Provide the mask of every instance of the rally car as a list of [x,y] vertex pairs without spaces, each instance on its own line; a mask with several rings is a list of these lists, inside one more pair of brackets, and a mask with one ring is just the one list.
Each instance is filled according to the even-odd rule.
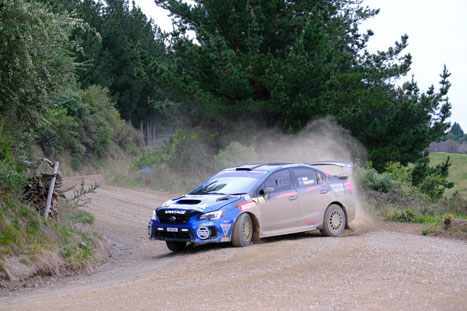
[[[352,172],[352,163],[336,162],[319,162],[307,164],[273,163],[253,164],[224,169],[203,182],[190,193],[167,201],[155,209],[148,226],[149,239],[165,240],[168,248],[173,251],[183,250],[187,243],[211,243],[230,242],[235,246],[248,246],[255,240],[267,237],[316,230],[327,236],[339,236],[354,218],[356,214],[352,186],[348,179]],[[331,174],[320,168],[324,165],[341,167],[338,174]]]

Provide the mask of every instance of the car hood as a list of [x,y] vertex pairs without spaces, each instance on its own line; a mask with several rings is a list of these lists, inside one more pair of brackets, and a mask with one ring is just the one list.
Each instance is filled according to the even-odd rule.
[[205,213],[217,210],[225,206],[241,199],[245,200],[248,195],[226,195],[213,194],[209,195],[186,195],[169,200],[162,204],[159,208],[170,209],[175,209],[194,210],[199,211]]

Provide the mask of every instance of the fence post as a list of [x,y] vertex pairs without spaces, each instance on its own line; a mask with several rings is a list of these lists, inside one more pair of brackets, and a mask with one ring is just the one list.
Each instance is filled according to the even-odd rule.
[[55,185],[56,177],[56,176],[58,172],[59,162],[55,162],[53,170],[53,176],[50,185],[47,200],[45,212],[44,217],[47,219],[50,211],[51,203]]

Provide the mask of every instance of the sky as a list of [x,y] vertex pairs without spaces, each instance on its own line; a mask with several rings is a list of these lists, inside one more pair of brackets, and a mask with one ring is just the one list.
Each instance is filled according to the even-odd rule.
[[[450,123],[458,122],[467,134],[467,91],[463,92],[463,87],[467,87],[467,19],[464,14],[467,10],[467,0],[363,0],[363,5],[380,9],[380,14],[364,22],[360,27],[361,32],[371,29],[375,34],[370,39],[368,46],[370,52],[385,50],[406,33],[409,37],[406,51],[412,55],[412,70],[405,79],[411,79],[412,74],[422,92],[426,91],[430,85],[434,85],[437,91],[439,87],[440,75],[445,64],[451,74],[450,81],[452,85],[448,95],[452,106]],[[167,11],[156,6],[153,0],[134,0],[147,16],[151,17],[160,28],[165,31],[171,31],[173,27]]]

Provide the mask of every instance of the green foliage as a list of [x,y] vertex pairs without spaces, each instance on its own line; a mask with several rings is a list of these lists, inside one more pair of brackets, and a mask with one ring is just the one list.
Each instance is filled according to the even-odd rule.
[[[73,79],[74,64],[71,52],[76,48],[75,42],[69,40],[69,35],[74,28],[81,27],[81,22],[64,13],[60,15],[54,14],[41,4],[34,2],[19,0],[5,2],[0,11],[0,36],[1,40],[0,53],[0,128],[5,124],[14,125],[14,139],[24,143],[31,142],[34,137],[30,134],[43,122],[42,115],[50,105],[51,96],[58,92]],[[12,146],[12,148],[22,148],[19,146]]]
[[156,102],[165,99],[166,95],[155,82],[142,71],[142,63],[149,59],[158,58],[162,61],[165,55],[164,37],[154,23],[146,17],[138,7],[131,5],[129,0],[114,0],[98,1],[86,0],[82,1],[66,0],[61,1],[53,0],[41,0],[52,6],[56,12],[73,11],[80,18],[89,25],[90,29],[86,28],[80,29],[73,32],[73,37],[82,47],[81,53],[77,54],[77,60],[79,67],[77,72],[78,80],[82,87],[86,88],[92,85],[98,85],[107,88],[120,113],[125,120],[132,120],[136,124],[141,120],[145,120],[157,117]]
[[225,168],[243,164],[253,161],[257,156],[255,149],[251,146],[247,146],[243,145],[235,141],[230,143],[227,147],[219,151],[213,158],[213,167],[215,171],[217,171]]
[[412,182],[414,185],[419,187],[422,192],[430,196],[432,200],[437,200],[441,198],[446,188],[451,188],[455,185],[453,183],[448,181],[447,179],[449,172],[449,167],[451,166],[450,157],[448,156],[444,162],[433,167],[429,167],[429,153],[425,152],[422,157],[416,162],[414,167],[412,171]]
[[95,219],[95,217],[90,213],[85,211],[79,210],[75,210],[77,211],[73,211],[70,216],[70,221],[73,223],[92,224],[94,223]]
[[79,169],[83,160],[102,158],[108,156],[109,148],[112,141],[131,154],[137,154],[143,143],[141,138],[131,126],[125,123],[121,118],[117,110],[110,100],[107,89],[97,86],[91,86],[84,90],[68,90],[56,100],[54,108],[49,110],[46,116],[48,123],[42,127],[38,141],[47,156],[54,158],[65,149],[72,150],[72,164],[74,169]]
[[411,183],[412,181],[412,172],[410,168],[405,167],[401,164],[398,162],[391,162],[387,164],[385,171],[386,172],[391,175],[391,177],[393,181],[397,181],[401,183]]
[[[413,80],[400,87],[394,83],[409,72],[412,56],[403,54],[408,42],[407,35],[386,50],[371,54],[364,49],[372,32],[360,33],[358,27],[361,22],[377,14],[377,11],[360,6],[361,1],[243,1],[237,2],[196,0],[192,5],[182,1],[156,0],[158,4],[170,11],[177,28],[172,34],[170,55],[173,59],[169,63],[156,59],[145,67],[148,74],[172,90],[176,100],[181,103],[175,114],[185,116],[185,124],[213,128],[222,133],[240,123],[253,121],[269,127],[279,125],[287,132],[297,132],[313,120],[331,115],[341,125],[348,130],[367,147],[369,157],[378,171],[383,171],[386,161],[399,161],[403,166],[416,159],[429,143],[441,138],[449,126],[447,122],[451,110],[447,95],[450,86],[448,70],[444,67],[438,92],[431,88],[422,94]],[[189,38],[188,31],[196,33],[196,41]]]
[[1,189],[4,188],[15,191],[18,191],[23,188],[27,181],[27,175],[24,170],[21,170],[17,164],[13,162],[8,162],[4,160],[0,160],[0,195],[1,193]]
[[132,160],[132,166],[137,169],[141,169],[155,166],[161,164],[162,164],[162,151],[157,147],[152,150],[153,151],[146,152],[137,157]]
[[413,211],[409,210],[403,210],[401,211],[395,210],[392,216],[392,220],[400,222],[409,222],[414,223],[412,222],[417,222],[416,214]]
[[448,133],[449,134],[451,134],[454,139],[454,140],[458,141],[462,141],[464,138],[464,132],[463,130],[458,123],[455,122]]
[[446,190],[446,195],[452,195],[456,192],[460,192],[458,193],[466,198],[467,198],[467,154],[453,154],[437,152],[434,152],[429,154],[430,162],[430,166],[436,166],[440,164],[446,160],[447,156],[451,157],[450,158],[451,165],[449,169],[449,175],[447,180],[454,183],[454,187]]
[[[46,128],[49,124],[44,115],[56,123],[61,117],[53,114],[63,115],[63,111],[47,111],[51,106],[53,97],[70,84],[74,77],[74,63],[72,53],[77,47],[76,43],[68,37],[74,29],[82,27],[81,21],[71,17],[67,13],[55,14],[42,4],[32,1],[17,0],[19,1],[4,1],[0,10],[0,36],[2,44],[0,46],[0,175],[0,187],[18,191],[34,163],[31,159],[31,148],[35,141],[37,133]],[[48,145],[45,149],[52,149]]]
[[[96,237],[73,228],[73,224],[79,223],[84,224],[92,224],[95,218],[89,213],[75,210],[70,214],[66,213],[63,216],[62,222],[56,222],[50,219],[46,219],[40,215],[32,208],[23,204],[13,197],[8,195],[2,195],[0,199],[0,241],[0,266],[4,265],[6,256],[25,258],[25,263],[32,265],[34,260],[30,261],[27,258],[36,258],[53,253],[58,255],[59,261],[50,265],[60,265],[52,268],[55,271],[59,271],[64,268],[72,271],[96,263],[98,259],[96,247]],[[38,275],[42,271],[36,271]]]
[[215,153],[217,142],[217,134],[209,133],[205,131],[198,131],[193,133],[187,134],[181,130],[177,130],[175,134],[169,138],[163,147],[157,147],[133,159],[133,169],[151,168],[150,174],[134,172],[129,176],[115,176],[110,182],[114,184],[127,186],[148,185],[170,190],[189,191],[203,179],[216,172],[225,168],[246,163],[257,157],[255,149],[251,146],[246,146],[234,141],[221,150],[217,153]]
[[362,183],[371,190],[380,192],[387,193],[392,191],[392,181],[390,173],[384,173],[380,174],[373,168],[371,166],[367,169],[356,165],[355,169],[361,179]]
[[202,131],[189,134],[185,134],[182,130],[178,129],[175,134],[171,136],[163,148],[163,160],[167,167],[175,172],[203,172],[211,170],[209,160],[212,156],[212,148],[209,147],[215,135]]

